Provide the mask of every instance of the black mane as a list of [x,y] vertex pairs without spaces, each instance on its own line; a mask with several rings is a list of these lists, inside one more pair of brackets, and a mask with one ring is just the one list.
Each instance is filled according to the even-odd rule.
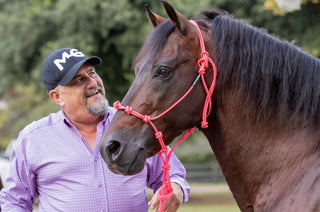
[[218,67],[218,86],[237,86],[243,93],[247,94],[246,101],[254,102],[253,108],[248,108],[258,119],[263,118],[268,118],[288,119],[297,114],[303,118],[306,123],[320,125],[320,60],[289,42],[278,38],[269,34],[265,30],[254,27],[241,20],[236,19],[229,16],[206,11],[204,14],[208,19],[212,19],[213,42],[214,48],[213,59]]

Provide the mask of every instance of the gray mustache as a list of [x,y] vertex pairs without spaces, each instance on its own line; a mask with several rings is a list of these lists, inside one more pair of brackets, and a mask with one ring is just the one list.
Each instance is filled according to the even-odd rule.
[[96,86],[92,88],[90,88],[90,89],[86,91],[85,95],[88,96],[90,96],[98,92],[101,93],[102,93],[102,88],[100,86]]

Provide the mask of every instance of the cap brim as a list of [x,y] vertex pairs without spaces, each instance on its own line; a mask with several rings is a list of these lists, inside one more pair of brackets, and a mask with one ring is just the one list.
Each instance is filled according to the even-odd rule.
[[58,84],[63,85],[68,84],[74,77],[84,63],[89,62],[91,65],[96,66],[100,64],[101,64],[102,61],[100,57],[95,56],[91,56],[93,57],[90,57],[80,61],[74,65],[58,83]]

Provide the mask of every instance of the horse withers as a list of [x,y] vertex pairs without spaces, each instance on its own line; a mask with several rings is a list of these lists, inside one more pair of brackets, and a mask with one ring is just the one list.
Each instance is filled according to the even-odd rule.
[[[268,34],[265,30],[259,29],[222,12],[212,11],[203,11],[201,17],[193,18],[201,30],[205,47],[217,67],[216,85],[212,96],[208,103],[208,93],[203,85],[210,85],[215,78],[213,69],[213,65],[209,64],[204,75],[204,81],[196,80],[198,75],[198,60],[201,54],[201,48],[196,27],[188,19],[178,12],[169,3],[162,1],[170,20],[168,20],[148,10],[148,17],[155,28],[146,40],[135,61],[135,73],[136,77],[121,104],[129,110],[119,110],[115,115],[100,145],[100,153],[113,172],[128,175],[136,174],[143,169],[146,159],[156,154],[162,147],[154,134],[155,128],[162,132],[164,142],[167,146],[180,134],[187,129],[197,126],[207,138],[220,165],[226,180],[241,211],[320,211],[320,60],[305,52],[291,43]],[[211,107],[211,113],[204,117],[208,122],[208,126],[202,126],[204,112],[209,112]],[[129,115],[133,111],[147,118]],[[192,85],[193,90],[181,99]],[[202,109],[209,104],[209,110]],[[171,108],[180,98],[180,102]]]

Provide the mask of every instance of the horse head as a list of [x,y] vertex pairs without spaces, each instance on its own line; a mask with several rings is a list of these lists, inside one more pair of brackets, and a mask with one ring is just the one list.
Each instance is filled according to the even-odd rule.
[[[148,120],[152,119],[152,123],[156,129],[162,132],[164,143],[166,145],[170,144],[175,138],[185,130],[198,125],[201,121],[203,105],[206,98],[206,93],[202,85],[198,83],[194,85],[191,92],[174,107],[164,114],[162,113],[165,111],[182,97],[195,82],[198,75],[198,67],[197,63],[201,53],[201,49],[199,44],[197,28],[184,16],[178,12],[168,3],[163,1],[164,7],[170,19],[168,20],[154,13],[146,6],[147,15],[154,28],[152,32],[147,38],[134,63],[135,79],[124,98],[121,105],[125,107],[124,111],[118,111],[114,116],[110,125],[105,134],[100,146],[100,152],[112,172],[128,175],[136,174],[143,169],[146,159],[156,154],[161,148],[154,131]],[[210,25],[203,20],[199,24],[203,32],[204,43],[209,52],[212,48],[210,36]],[[213,75],[212,70],[206,73],[206,82],[211,80]],[[134,116],[127,115],[133,112],[145,117],[138,118]],[[213,69],[210,65],[209,69]]]

